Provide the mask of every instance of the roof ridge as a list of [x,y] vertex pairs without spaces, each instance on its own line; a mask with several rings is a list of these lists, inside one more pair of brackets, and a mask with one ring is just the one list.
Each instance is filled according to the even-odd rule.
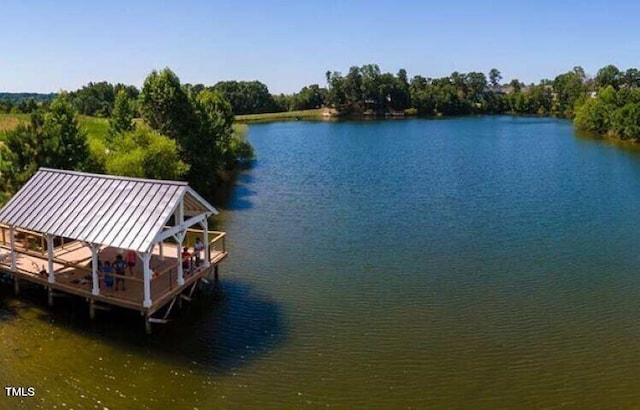
[[67,174],[91,177],[111,179],[146,183],[167,184],[171,185],[188,186],[188,182],[184,181],[166,180],[131,177],[102,174],[84,172],[78,171],[66,170],[43,167],[40,167],[38,172],[42,171],[52,173],[63,173]]

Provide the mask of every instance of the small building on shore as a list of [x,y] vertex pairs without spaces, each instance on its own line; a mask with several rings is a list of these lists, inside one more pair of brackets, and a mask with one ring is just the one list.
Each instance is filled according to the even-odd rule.
[[[108,309],[113,306],[136,310],[144,316],[147,332],[151,332],[151,323],[165,323],[174,304],[190,299],[197,286],[213,272],[217,278],[219,263],[226,258],[225,232],[208,231],[208,218],[219,212],[184,182],[152,180],[41,168],[10,200],[0,211],[0,269],[13,276],[15,292],[19,293],[21,280],[39,284],[46,288],[50,306],[57,295],[70,294],[86,298],[89,302],[90,317],[94,318],[96,309]],[[102,268],[106,262],[127,260],[125,272]],[[163,317],[152,316],[165,307]]]

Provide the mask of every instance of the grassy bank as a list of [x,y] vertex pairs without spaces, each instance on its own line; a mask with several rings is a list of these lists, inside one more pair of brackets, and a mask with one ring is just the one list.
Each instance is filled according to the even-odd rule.
[[270,113],[257,114],[237,115],[235,117],[235,121],[239,123],[271,121],[291,119],[291,120],[300,119],[322,119],[322,109],[313,109],[311,110],[289,111],[288,112]]
[[244,140],[247,132],[248,130],[248,125],[243,123],[234,123],[232,127],[234,136],[240,140]]

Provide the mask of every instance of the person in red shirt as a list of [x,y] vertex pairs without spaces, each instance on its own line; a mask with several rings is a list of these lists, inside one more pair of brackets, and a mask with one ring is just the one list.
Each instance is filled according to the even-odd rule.
[[136,254],[133,250],[129,250],[126,255],[126,261],[128,268],[129,275],[133,276],[133,270],[136,264],[136,258],[137,258]]
[[190,263],[191,255],[189,251],[188,252],[188,247],[184,247],[183,249],[182,256],[182,267],[184,272],[188,273],[190,270]]

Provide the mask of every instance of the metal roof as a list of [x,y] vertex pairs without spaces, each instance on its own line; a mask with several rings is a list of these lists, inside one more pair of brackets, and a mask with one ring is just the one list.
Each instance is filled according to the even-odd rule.
[[154,239],[163,229],[182,200],[185,216],[219,213],[185,182],[142,179],[41,168],[11,199],[0,211],[0,223],[49,234],[103,245],[146,252],[154,245]]

